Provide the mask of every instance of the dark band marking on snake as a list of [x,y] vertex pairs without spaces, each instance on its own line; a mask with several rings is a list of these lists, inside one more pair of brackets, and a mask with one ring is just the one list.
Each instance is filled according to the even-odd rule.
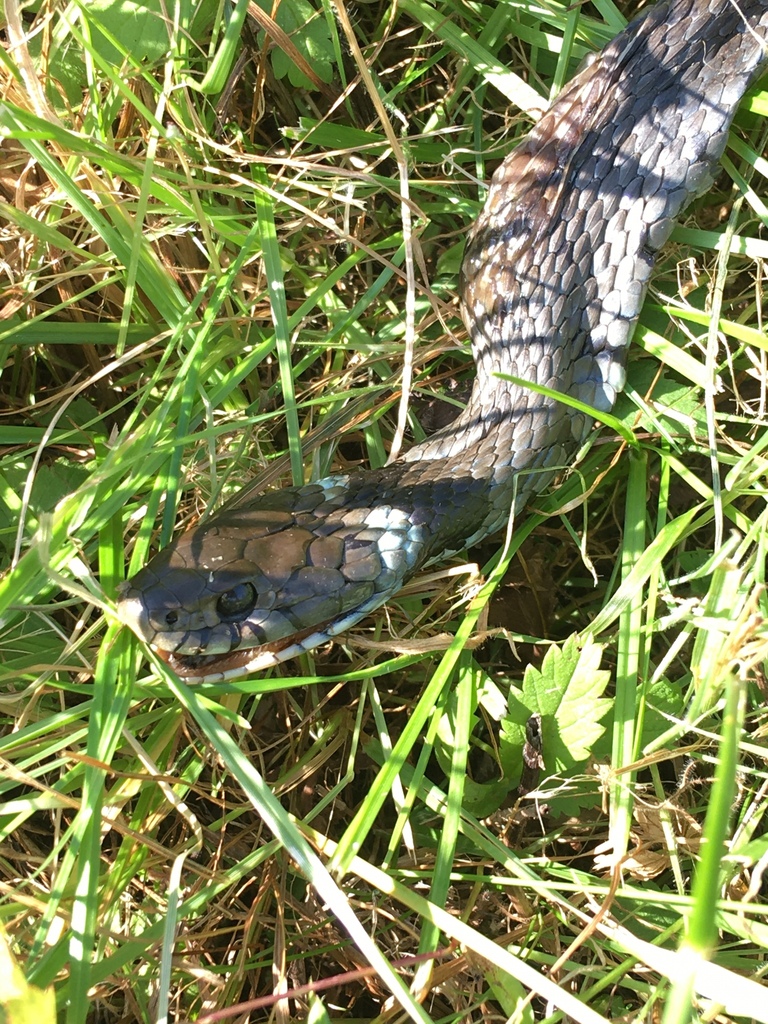
[[219,681],[269,667],[338,636],[393,596],[423,564],[470,545],[499,529],[572,460],[593,426],[592,418],[560,402],[494,376],[500,372],[573,396],[599,411],[609,411],[624,383],[626,353],[657,254],[686,204],[711,185],[738,102],[766,63],[768,0],[678,0],[659,4],[634,21],[584,67],[494,175],[486,202],[469,235],[461,276],[461,306],[478,370],[470,401],[456,421],[381,470],[361,470],[265,494],[239,507],[229,506],[176,539],[121,588],[118,613],[140,637],[155,646],[180,676]]

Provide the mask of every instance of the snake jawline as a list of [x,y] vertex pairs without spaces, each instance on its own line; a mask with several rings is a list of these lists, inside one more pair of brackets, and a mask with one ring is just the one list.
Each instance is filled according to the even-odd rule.
[[474,542],[499,528],[573,458],[592,427],[591,419],[554,399],[497,378],[499,371],[569,395],[598,410],[609,411],[623,383],[626,350],[638,318],[656,256],[685,206],[711,183],[740,97],[765,64],[768,6],[765,0],[681,0],[659,4],[633,22],[581,71],[494,175],[486,202],[469,236],[461,277],[462,312],[472,343],[478,374],[468,406],[456,421],[383,470],[337,475],[309,485],[270,492],[241,507],[228,507],[178,538],[120,589],[119,616],[189,679],[224,679],[271,666],[337,636],[390,598],[427,561]]

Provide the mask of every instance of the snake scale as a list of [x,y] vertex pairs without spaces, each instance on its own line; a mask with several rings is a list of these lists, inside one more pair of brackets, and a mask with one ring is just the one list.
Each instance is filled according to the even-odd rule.
[[178,674],[191,679],[224,680],[274,665],[336,637],[386,601],[425,563],[474,543],[501,527],[573,459],[594,424],[592,418],[555,399],[495,376],[504,373],[574,397],[597,410],[609,411],[624,383],[626,352],[658,252],[685,206],[712,183],[736,106],[766,63],[768,0],[671,0],[650,8],[590,59],[494,175],[486,203],[470,231],[461,274],[461,306],[478,370],[469,403],[456,421],[384,468],[333,475],[306,485],[266,493],[247,504],[228,506],[177,538],[120,589],[119,614],[141,638],[152,644]]

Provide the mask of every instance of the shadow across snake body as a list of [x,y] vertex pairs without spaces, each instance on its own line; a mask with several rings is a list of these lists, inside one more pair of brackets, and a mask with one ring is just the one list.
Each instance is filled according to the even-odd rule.
[[423,564],[480,540],[500,527],[573,458],[592,428],[592,418],[561,402],[495,376],[501,372],[570,396],[600,411],[609,411],[624,382],[626,353],[657,254],[686,205],[711,184],[737,104],[766,63],[768,0],[674,0],[658,4],[633,22],[585,66],[495,174],[486,203],[470,233],[461,275],[461,305],[478,369],[469,403],[456,421],[383,469],[334,475],[311,484],[270,492],[239,506],[229,506],[173,541],[120,589],[119,615],[140,637],[155,646],[178,674],[194,680],[223,680],[274,665],[336,637],[394,595]]

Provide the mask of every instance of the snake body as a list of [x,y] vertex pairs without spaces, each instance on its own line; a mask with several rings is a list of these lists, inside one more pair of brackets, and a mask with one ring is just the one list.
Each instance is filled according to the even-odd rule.
[[497,377],[500,372],[573,397],[597,410],[609,412],[624,382],[626,352],[657,254],[685,206],[711,184],[737,104],[766,62],[768,0],[674,0],[660,3],[635,20],[584,67],[494,176],[486,202],[470,233],[462,269],[461,305],[478,369],[470,401],[457,420],[385,468],[331,476],[313,483],[267,493],[244,505],[226,508],[176,539],[121,588],[120,616],[182,675],[194,679],[226,679],[271,666],[336,637],[391,597],[424,563],[472,544],[501,527],[571,461],[592,428],[593,418],[547,395]]

